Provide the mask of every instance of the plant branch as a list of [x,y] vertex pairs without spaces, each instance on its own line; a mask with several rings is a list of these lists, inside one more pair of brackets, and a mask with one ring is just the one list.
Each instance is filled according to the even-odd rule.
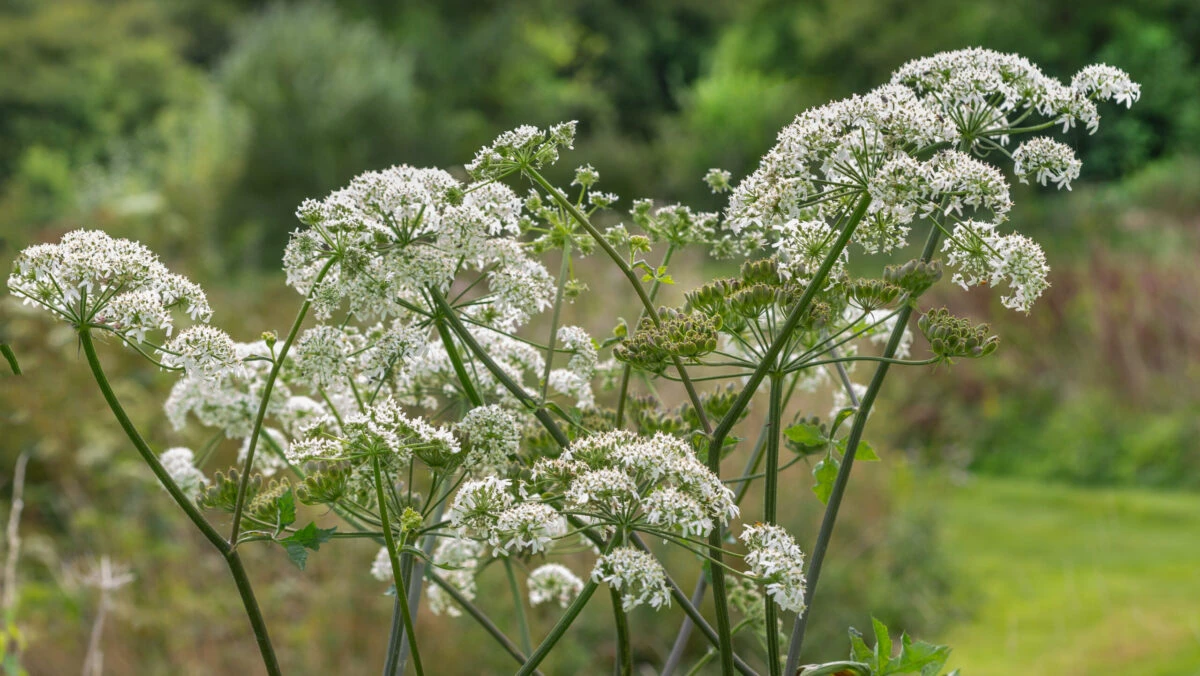
[[239,556],[234,548],[209,523],[171,477],[130,419],[112,389],[100,363],[88,328],[82,327],[79,331],[80,342],[94,377],[106,401],[121,427],[158,480],[201,533],[225,558],[243,602],[244,608],[251,623],[267,672],[272,676],[279,676],[281,672],[269,635],[266,624]]
[[[798,664],[812,602],[821,574],[823,562],[833,531],[842,499],[850,476],[857,448],[863,434],[868,416],[890,367],[889,361],[883,361],[878,366],[854,415],[854,419],[847,441],[841,464],[827,503],[816,542],[810,557],[804,607],[798,615],[793,626],[784,673],[793,673]],[[914,308],[913,303],[906,303],[897,316],[896,322],[883,354],[884,359],[891,359],[897,351]],[[940,228],[931,228],[921,259],[928,262],[932,257],[939,239]]]

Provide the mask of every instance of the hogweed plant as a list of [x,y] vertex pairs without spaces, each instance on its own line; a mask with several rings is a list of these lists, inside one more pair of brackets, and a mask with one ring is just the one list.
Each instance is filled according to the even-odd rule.
[[[287,334],[240,343],[209,322],[213,313],[200,287],[168,270],[146,247],[95,231],[77,231],[20,253],[7,284],[15,295],[73,325],[90,369],[116,419],[160,483],[229,565],[268,672],[281,673],[263,616],[238,554],[253,543],[277,543],[300,569],[314,552],[355,538],[374,541],[380,552],[368,572],[394,591],[394,615],[384,673],[438,671],[421,660],[417,606],[478,621],[523,674],[534,673],[600,588],[612,594],[620,674],[634,671],[628,612],[640,606],[683,609],[683,626],[662,673],[674,673],[695,628],[714,647],[693,670],[710,662],[723,673],[753,674],[752,660],[772,674],[939,674],[949,649],[903,638],[897,648],[878,622],[872,649],[852,629],[849,661],[797,666],[826,553],[855,460],[877,459],[862,435],[891,366],[926,366],[989,355],[999,343],[986,327],[920,303],[947,268],[954,284],[999,286],[1004,306],[1027,313],[1048,285],[1046,259],[1037,243],[1008,227],[1010,172],[1023,182],[1069,189],[1082,167],[1070,147],[1045,135],[1079,126],[1096,132],[1099,100],[1131,106],[1140,90],[1122,70],[1090,65],[1064,85],[1019,56],[972,48],[912,61],[873,91],[805,111],[783,130],[756,170],[737,182],[717,168],[704,178],[714,192],[730,194],[723,214],[634,200],[628,224],[600,230],[592,218],[618,203],[589,165],[579,168],[568,186],[555,186],[542,172],[574,144],[575,123],[507,131],[466,164],[465,181],[444,170],[401,166],[365,173],[325,198],[305,201],[282,261],[286,278],[303,300]],[[155,451],[126,414],[105,375],[96,343],[100,340],[121,344],[178,377],[164,408],[176,428],[195,422],[242,443],[238,467],[209,474],[189,448]],[[563,303],[589,301],[575,262],[597,256],[623,274],[639,317],[602,340],[561,322]],[[655,304],[676,253],[697,248],[744,260],[739,273],[688,290],[681,308]],[[787,469],[813,459],[812,489],[826,509],[815,541],[807,551],[778,522],[780,482],[811,483]],[[507,575],[521,627],[515,639],[498,629],[476,597],[476,575],[495,560]],[[766,419],[740,472],[723,462],[742,442],[734,433],[757,399],[765,399]],[[663,547],[680,547],[701,563],[700,584],[687,594],[663,563]],[[525,604],[561,606],[561,619],[537,642],[524,620]],[[297,525],[297,504],[327,507],[340,518],[334,526]],[[796,412],[796,393],[834,390],[831,412]],[[850,253],[879,257],[874,276],[850,275]],[[735,654],[733,638],[741,632],[759,637],[760,655]],[[924,242],[915,260],[883,266],[909,245],[915,229]],[[555,557],[591,552],[591,570],[559,563]],[[675,382],[686,397],[672,406],[654,386]],[[913,314],[932,354],[913,356]],[[762,480],[762,505],[746,504],[750,486]],[[549,330],[530,331],[531,319],[548,314]],[[711,618],[698,611],[707,594],[714,601]]]

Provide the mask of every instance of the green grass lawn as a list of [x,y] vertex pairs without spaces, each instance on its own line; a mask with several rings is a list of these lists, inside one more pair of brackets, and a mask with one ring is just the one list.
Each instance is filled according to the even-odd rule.
[[991,479],[974,479],[966,485],[941,492],[945,543],[961,573],[973,582],[979,593],[973,616],[938,639],[954,648],[951,666],[963,668],[964,676],[1029,674],[1063,676],[1083,675],[1194,676],[1200,674],[1200,495],[1125,489],[1088,489]]

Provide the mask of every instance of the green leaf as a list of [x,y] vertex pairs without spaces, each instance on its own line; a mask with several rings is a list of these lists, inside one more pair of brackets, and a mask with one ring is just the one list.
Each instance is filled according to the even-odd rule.
[[936,645],[921,641],[914,642],[905,634],[901,637],[902,647],[899,655],[895,662],[893,673],[912,673],[919,672],[923,676],[937,676],[950,655],[950,648],[946,646]]
[[278,523],[280,529],[285,528],[295,522],[296,518],[295,496],[293,490],[289,489],[276,500],[276,505],[278,512]]
[[21,375],[22,372],[14,352],[8,344],[0,343],[0,355],[2,355],[8,363],[11,370],[14,375]]
[[813,487],[813,491],[823,504],[827,504],[833,488],[834,483],[838,475],[839,461],[831,455],[828,456],[814,466],[813,473],[816,483]]
[[[855,458],[858,460],[866,462],[875,462],[881,460],[872,447],[866,440],[860,440],[856,448]],[[834,444],[844,457],[847,446],[847,440],[844,438],[839,440]]]
[[859,631],[851,627],[849,632],[851,647],[851,659],[856,661],[863,662],[872,659],[873,653],[871,649],[866,645],[862,635]]
[[831,426],[830,436],[836,436],[837,431],[842,423],[847,419],[854,414],[857,409],[854,407],[847,407],[839,410]]
[[674,285],[674,281],[671,275],[668,274],[658,277],[658,281],[663,284],[668,285]]
[[819,426],[808,423],[798,423],[784,430],[784,434],[792,441],[807,446],[818,446],[822,445],[828,441]]
[[882,667],[889,664],[892,652],[893,644],[886,626],[876,618],[872,617],[872,625],[876,641],[874,652],[877,667]]
[[287,537],[278,541],[285,549],[291,561],[301,570],[305,569],[309,552],[319,550],[320,545],[329,541],[337,527],[326,528],[319,528],[311,521],[308,525]]
[[870,444],[864,440],[860,440],[856,450],[856,458],[863,461],[873,462],[881,460]]

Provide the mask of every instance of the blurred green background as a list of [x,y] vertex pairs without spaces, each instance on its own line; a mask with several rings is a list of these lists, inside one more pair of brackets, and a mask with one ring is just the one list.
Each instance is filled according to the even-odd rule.
[[[869,433],[885,462],[858,469],[814,611],[808,659],[840,658],[847,650],[845,627],[869,625],[869,615],[955,649],[952,664],[971,674],[1200,674],[1200,225],[1200,4],[1192,0],[1051,0],[829,0],[802,2],[754,0],[611,0],[269,3],[232,0],[7,0],[0,10],[0,263],[5,268],[19,249],[83,226],[141,240],[210,291],[218,323],[242,341],[287,324],[297,304],[277,266],[300,199],[324,194],[363,170],[394,164],[459,166],[501,129],[578,118],[582,138],[559,172],[590,161],[624,202],[648,195],[714,210],[722,205],[698,180],[710,166],[745,175],[796,112],[877,85],[907,59],[971,45],[1021,53],[1061,79],[1098,60],[1122,67],[1142,84],[1143,98],[1131,111],[1104,108],[1100,133],[1068,138],[1084,160],[1083,178],[1069,194],[1014,186],[1013,225],[1046,245],[1054,285],[1029,317],[1005,311],[987,289],[964,293],[944,285],[931,302],[991,323],[1005,345],[988,361],[894,375]],[[14,621],[28,642],[21,660],[33,675],[79,672],[99,598],[74,572],[87,559],[106,555],[131,567],[137,580],[116,593],[101,642],[106,673],[256,674],[262,668],[223,565],[169,503],[113,424],[67,329],[0,302],[0,341],[13,344],[26,375],[0,378],[0,502],[8,505],[16,456],[31,453]],[[278,550],[250,551],[247,558],[287,673],[375,673],[381,664],[392,603],[366,574],[375,549],[364,544],[314,556],[307,572],[295,571]],[[172,380],[112,346],[104,350],[119,393],[158,447],[205,443],[202,431],[171,431],[160,408]],[[513,666],[469,620],[422,616],[425,661],[444,674],[509,673]],[[546,673],[607,673],[614,647],[604,600],[596,600]],[[682,615],[676,610],[633,614],[637,659],[661,664]],[[820,514],[804,469],[790,474],[789,524],[807,550]],[[580,321],[619,314],[594,295],[573,308]],[[484,571],[481,598],[504,588],[501,570]],[[516,630],[502,603],[485,604],[501,626]],[[547,630],[558,613],[539,608],[533,631]],[[697,261],[675,278],[702,280],[706,266]],[[230,441],[210,470],[230,461],[238,449]]]

